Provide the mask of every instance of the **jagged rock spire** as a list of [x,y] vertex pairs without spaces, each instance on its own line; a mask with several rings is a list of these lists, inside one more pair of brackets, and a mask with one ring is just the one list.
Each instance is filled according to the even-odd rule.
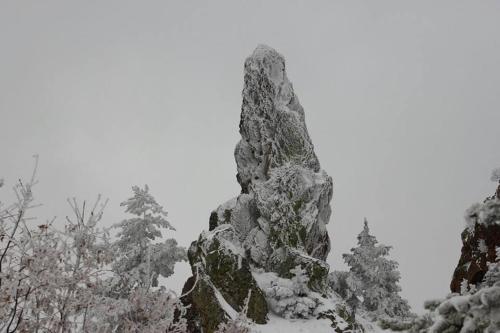
[[286,74],[284,58],[272,48],[260,44],[245,62],[243,98],[241,113],[240,128],[241,139],[235,150],[235,157],[238,171],[237,178],[242,187],[242,191],[246,194],[249,184],[267,180],[272,169],[291,163],[300,165],[317,172],[320,168],[319,162],[314,152],[313,147],[306,128],[303,109]]
[[[250,289],[251,293],[248,316],[259,324],[266,321],[269,304],[276,305],[255,278],[256,272],[268,272],[277,279],[290,279],[299,272],[307,290],[325,293],[329,268],[325,261],[330,249],[330,241],[326,228],[331,215],[332,179],[322,170],[307,131],[303,109],[286,74],[284,58],[272,48],[260,44],[245,62],[240,127],[241,139],[235,147],[235,158],[237,166],[237,179],[243,189],[241,194],[221,205],[210,215],[208,232],[203,232],[191,246],[188,253],[193,275],[186,283],[183,293],[188,293],[183,302],[191,305],[188,315],[192,331],[212,332],[219,323],[227,318],[229,308],[239,312]],[[287,300],[293,317],[294,302],[304,301],[296,306],[304,312],[304,304],[310,304],[312,313],[319,301],[306,300],[301,296],[296,299]]]

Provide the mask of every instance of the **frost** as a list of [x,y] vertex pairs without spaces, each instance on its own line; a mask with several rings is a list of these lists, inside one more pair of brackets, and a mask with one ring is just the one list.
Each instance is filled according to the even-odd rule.
[[218,302],[223,310],[224,310],[227,315],[232,319],[236,319],[238,315],[237,311],[230,305],[227,302],[216,287],[213,287],[213,290]]
[[492,286],[496,284],[496,283],[500,283],[500,247],[496,247],[496,261],[492,263],[488,263],[488,270],[485,275],[483,279],[483,284],[487,286]]
[[273,312],[285,318],[310,318],[314,316],[317,309],[321,304],[320,298],[307,287],[308,278],[304,270],[298,266],[290,271],[295,275],[290,279],[279,278],[275,273],[253,273],[260,287],[264,292],[269,305]]
[[173,274],[175,263],[187,259],[185,249],[178,246],[176,239],[167,239],[162,242],[152,243],[156,239],[162,237],[162,229],[174,230],[170,223],[166,220],[167,212],[160,206],[149,192],[147,184],[143,190],[137,186],[132,187],[134,196],[120,205],[126,207],[126,211],[134,216],[113,226],[119,230],[117,234],[118,239],[113,245],[117,250],[117,257],[113,265],[113,271],[117,273],[120,278],[113,287],[113,293],[124,295],[138,285],[146,288],[158,286],[158,276],[168,277]]
[[500,224],[500,198],[494,196],[489,198],[483,203],[478,203],[474,204],[466,210],[464,217],[468,228],[473,229],[475,224],[478,223],[486,225],[496,224]]
[[[233,298],[233,303],[229,302],[235,309],[241,307],[243,299],[237,289],[240,285],[226,280],[238,274],[242,276],[250,275],[247,288],[253,290],[249,309],[255,308],[252,302],[263,300],[274,312],[284,316],[310,318],[320,302],[313,292],[326,293],[329,266],[325,263],[330,250],[330,241],[326,227],[331,215],[330,202],[332,198],[333,181],[321,168],[305,123],[304,111],[286,74],[284,58],[272,48],[260,44],[245,61],[243,97],[240,122],[241,139],[237,144],[234,152],[237,168],[237,180],[241,187],[241,194],[218,207],[209,215],[209,232],[203,232],[189,250],[190,262],[196,275],[195,266],[226,299]],[[266,272],[274,276],[272,281],[254,290],[252,273],[256,271]],[[249,312],[249,318],[266,321],[267,306],[259,312]]]
[[365,218],[363,230],[358,236],[358,246],[351,249],[351,253],[343,255],[344,260],[350,268],[349,272],[335,272],[331,277],[333,288],[343,296],[351,307],[355,308],[358,307],[370,313],[376,317],[404,318],[411,316],[410,308],[406,300],[402,299],[399,293],[401,289],[399,285],[400,275],[397,262],[386,258],[391,247],[379,244],[374,236],[370,234],[367,220]]
[[499,168],[495,168],[494,171],[493,169],[491,175],[490,180],[494,182],[500,182],[500,166]]
[[484,239],[480,239],[478,242],[478,249],[481,253],[486,254],[488,251],[488,247],[487,247]]
[[[9,232],[8,239],[3,232],[0,241],[2,252],[0,259],[0,331],[5,332],[163,332],[186,332],[186,320],[182,317],[185,310],[175,295],[164,288],[151,289],[149,283],[146,287],[138,285],[136,264],[146,257],[144,271],[156,271],[160,274],[171,275],[173,267],[169,265],[177,254],[175,240],[166,241],[167,253],[163,250],[158,257],[157,247],[148,247],[143,256],[136,256],[129,252],[123,252],[111,242],[108,230],[98,227],[107,201],[102,201],[100,195],[90,209],[84,201],[82,205],[74,198],[68,201],[74,214],[73,218],[67,217],[63,229],[55,229],[50,220],[43,224],[29,223],[34,219],[26,217],[27,211],[35,208],[33,190],[36,183],[36,165],[39,160],[35,156],[36,162],[31,180],[18,182],[14,189],[19,200],[5,209],[0,207],[0,220]],[[150,225],[142,220],[136,220],[138,224],[149,227],[147,231],[128,238],[132,240],[139,239],[144,235],[155,237],[156,233]],[[135,278],[117,292],[113,288],[116,281],[122,281],[128,277]],[[120,274],[109,268],[115,268],[119,259]],[[134,212],[140,212],[140,205],[135,205]],[[151,198],[140,202],[151,204]],[[147,212],[143,210],[142,214],[147,215],[155,211]],[[129,255],[129,260],[120,260]],[[146,246],[148,240],[142,239]],[[173,321],[176,314],[178,320]]]
[[478,222],[479,217],[482,205],[478,203],[475,203],[466,210],[464,216],[466,223],[467,227],[472,228],[473,228],[476,222]]

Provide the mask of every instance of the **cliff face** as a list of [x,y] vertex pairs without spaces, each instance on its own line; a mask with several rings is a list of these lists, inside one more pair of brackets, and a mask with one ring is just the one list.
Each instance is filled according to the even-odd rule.
[[500,247],[500,184],[496,192],[493,196],[489,197],[481,204],[474,204],[466,213],[466,219],[469,225],[462,233],[462,245],[461,255],[457,266],[454,272],[450,286],[451,292],[460,292],[460,287],[463,280],[465,280],[470,284],[477,284],[482,282],[485,275],[488,270],[488,263],[494,263],[497,259],[496,247]]
[[[277,289],[277,282],[266,287],[270,275],[284,285],[299,275],[308,292],[324,293],[327,285],[326,281],[329,269],[325,261],[330,249],[330,242],[326,227],[331,214],[332,179],[322,170],[306,128],[303,109],[286,74],[284,57],[268,46],[258,46],[250,57],[246,59],[244,69],[244,84],[240,126],[241,139],[236,146],[237,179],[242,189],[241,194],[221,205],[210,214],[209,231],[203,232],[191,246],[188,254],[193,274],[184,287],[184,303],[191,305],[188,315],[192,331],[212,332],[218,324],[242,309],[245,299],[250,295],[248,316],[258,323],[266,323],[269,304],[277,305],[276,299],[270,302],[269,295],[282,295],[285,288]],[[301,295],[293,299],[287,299],[286,308],[282,311],[289,316],[306,316],[313,311],[316,303]],[[309,312],[293,312],[294,302],[301,302],[309,307]]]

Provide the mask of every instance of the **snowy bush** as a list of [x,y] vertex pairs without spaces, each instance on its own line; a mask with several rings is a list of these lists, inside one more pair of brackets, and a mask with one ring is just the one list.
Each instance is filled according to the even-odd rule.
[[186,321],[183,317],[185,310],[176,295],[162,288],[154,291],[142,288],[137,288],[130,293],[126,299],[117,299],[105,297],[99,299],[89,313],[92,317],[87,326],[91,332],[118,332],[131,333],[135,332],[162,333],[166,332],[179,333],[183,333],[187,331]]
[[[0,205],[0,332],[115,332],[186,332],[185,320],[181,318],[174,318],[174,314],[181,315],[185,312],[174,293],[168,292],[163,288],[153,291],[148,288],[133,288],[121,298],[109,297],[109,281],[119,280],[115,272],[109,270],[115,263],[117,247],[111,245],[109,234],[107,230],[99,228],[106,202],[99,197],[90,208],[83,202],[80,206],[76,199],[68,200],[74,214],[74,218],[67,218],[64,229],[60,230],[53,227],[53,220],[40,225],[29,213],[35,208],[33,190],[37,183],[36,174],[37,156],[33,174],[28,182],[19,181],[14,188],[17,201],[10,205]],[[165,247],[160,258],[176,258],[180,256],[175,242],[169,242],[166,248],[171,249],[173,253],[165,253]],[[173,267],[168,264],[173,260],[164,260],[166,266],[154,267],[158,274],[171,274]]]
[[483,288],[473,294],[463,295],[452,294],[435,309],[436,317],[433,324],[429,327],[428,331],[437,333],[442,332],[484,332],[491,333],[500,331],[500,284],[494,285],[496,286]]
[[[432,333],[451,332],[482,332],[487,333],[500,332],[500,248],[496,247],[496,258],[495,262],[487,262],[488,269],[482,280],[476,285],[470,284],[464,279],[460,286],[460,294],[454,293],[449,295],[443,300],[437,300],[425,303],[425,307],[429,312],[413,320],[412,325],[405,331],[412,332],[428,332]],[[495,198],[488,198],[483,205],[476,205],[466,213],[466,217],[471,216],[479,221],[484,221],[484,205],[490,202],[499,200]],[[478,247],[484,249],[483,239],[478,239]],[[388,325],[393,329],[398,325]],[[475,221],[472,227],[474,229]]]
[[464,218],[466,222],[466,226],[471,230],[473,229],[476,223],[485,225],[500,224],[500,199],[494,196],[487,199],[482,203],[476,203],[466,210]]
[[[500,184],[495,194],[490,197],[488,197],[481,203],[476,203],[472,205],[466,210],[465,214],[465,218],[466,224],[469,229],[473,229],[476,223],[487,225],[494,224],[500,224]],[[493,169],[493,171],[490,179],[495,182],[500,182],[500,168]]]
[[99,198],[90,210],[86,210],[85,201],[80,208],[75,199],[69,202],[74,213],[74,219],[67,218],[63,232],[52,227],[52,221],[37,225],[33,224],[34,218],[26,216],[35,207],[34,203],[33,188],[36,184],[36,165],[38,161],[37,157],[32,178],[27,182],[20,181],[14,188],[18,201],[0,212],[2,229],[5,233],[0,238],[2,255],[0,261],[0,294],[4,296],[0,300],[0,330],[5,332],[24,331],[46,331],[65,332],[84,328],[88,318],[85,314],[95,301],[96,294],[99,292],[106,266],[112,259],[107,232],[95,226],[101,219],[105,204]]
[[290,279],[280,278],[274,273],[263,273],[256,275],[256,279],[264,292],[270,309],[275,313],[285,318],[310,318],[315,315],[315,311],[321,303],[319,298],[316,293],[311,292],[307,285],[308,281],[308,277],[305,270],[298,266],[290,271],[294,276]]
[[472,205],[465,211],[464,217],[466,224],[466,226],[471,230],[478,221],[482,205],[478,203],[476,203]]

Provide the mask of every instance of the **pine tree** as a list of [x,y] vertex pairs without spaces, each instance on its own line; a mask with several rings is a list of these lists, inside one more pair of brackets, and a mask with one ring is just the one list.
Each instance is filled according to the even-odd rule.
[[353,293],[359,299],[359,306],[369,312],[379,315],[391,317],[406,317],[410,315],[410,308],[406,300],[402,299],[399,294],[401,290],[399,285],[400,275],[397,262],[386,258],[388,255],[391,247],[378,243],[375,237],[370,234],[367,220],[365,218],[363,231],[357,236],[358,242],[358,246],[351,249],[351,254],[343,254],[344,260],[350,269],[349,274],[349,278]]
[[159,243],[152,243],[158,238],[162,237],[161,229],[175,230],[167,220],[167,212],[160,206],[149,192],[147,184],[143,190],[137,186],[131,187],[134,193],[133,197],[120,204],[126,207],[125,211],[135,216],[113,226],[120,229],[117,235],[118,239],[114,244],[119,256],[112,268],[122,280],[113,289],[124,296],[130,292],[134,287],[146,288],[158,286],[158,276],[168,277],[173,274],[175,263],[186,259],[186,252],[184,248],[178,246],[175,239],[169,239]]

